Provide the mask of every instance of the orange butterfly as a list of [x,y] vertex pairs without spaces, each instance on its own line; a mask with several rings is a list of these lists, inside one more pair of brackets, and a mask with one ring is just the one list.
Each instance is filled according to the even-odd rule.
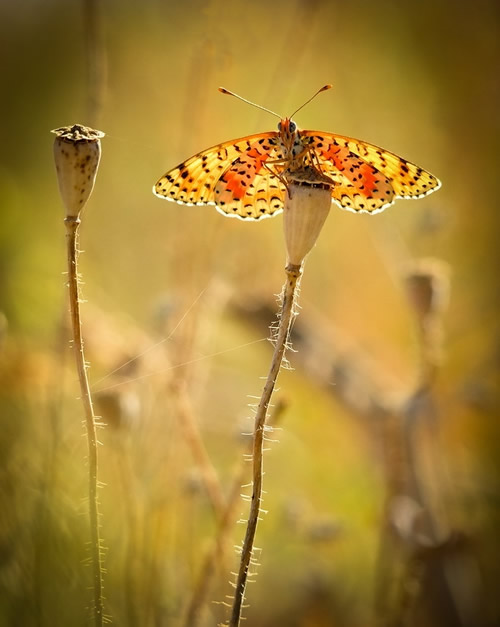
[[[440,188],[441,182],[430,173],[391,152],[361,140],[320,131],[300,130],[290,117],[284,118],[220,87],[221,92],[231,95],[271,113],[279,118],[278,130],[261,133],[222,143],[196,154],[162,176],[153,188],[155,195],[186,205],[213,205],[225,215],[246,220],[258,220],[276,215],[283,211],[286,195],[293,183],[329,186],[333,202],[342,208],[357,212],[377,213],[394,203],[397,198],[420,198]],[[293,115],[320,93],[332,87],[326,85],[296,111]]]

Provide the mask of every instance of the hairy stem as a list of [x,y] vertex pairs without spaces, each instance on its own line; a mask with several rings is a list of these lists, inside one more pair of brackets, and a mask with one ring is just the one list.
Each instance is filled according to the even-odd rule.
[[287,277],[283,289],[278,331],[275,341],[275,346],[270,368],[257,410],[255,418],[253,440],[253,490],[250,511],[242,551],[229,627],[238,627],[240,623],[242,606],[244,598],[249,569],[251,562],[255,536],[259,518],[262,496],[263,456],[264,433],[266,424],[267,412],[286,348],[290,329],[293,318],[293,306],[297,287],[301,273],[301,266],[288,264],[286,268]]
[[96,627],[103,627],[102,572],[99,531],[99,520],[97,488],[98,461],[96,428],[95,419],[86,369],[81,328],[77,257],[77,238],[80,221],[78,217],[68,216],[65,221],[67,241],[68,282],[71,320],[73,339],[73,345],[81,392],[81,397],[84,407],[88,446],[88,481],[89,515],[91,542],[91,554],[93,569],[94,608],[94,623]]
[[[233,478],[223,514],[219,521],[213,545],[205,556],[196,582],[194,587],[194,591],[186,612],[184,627],[194,627],[198,625],[202,609],[208,595],[210,585],[217,566],[221,564],[226,550],[227,538],[234,520],[236,508],[240,498],[241,488],[245,475],[245,464],[243,459]],[[278,424],[287,406],[286,402],[282,399],[274,406],[269,423],[274,427]],[[249,455],[252,448],[252,442],[248,442],[249,446]]]

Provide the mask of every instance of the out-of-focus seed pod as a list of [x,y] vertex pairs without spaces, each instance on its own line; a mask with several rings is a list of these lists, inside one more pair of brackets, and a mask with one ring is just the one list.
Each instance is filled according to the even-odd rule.
[[96,393],[93,398],[96,411],[100,416],[102,422],[111,428],[116,430],[131,431],[138,425],[140,419],[141,405],[138,395],[133,390],[124,390],[120,388],[116,389],[107,390]]
[[421,259],[407,270],[405,278],[406,289],[409,301],[416,314],[419,321],[422,325],[429,317],[442,315],[447,306],[449,298],[449,269],[447,264],[437,259]]
[[77,124],[71,126],[63,127],[53,130],[56,135],[54,142],[54,157],[61,197],[68,217],[78,218],[92,192],[99,164],[101,152],[100,139],[105,136],[103,132]]
[[312,167],[308,166],[299,172],[295,172],[289,178],[289,187],[284,208],[284,226],[285,240],[288,258],[287,263],[300,267],[304,259],[314,245],[328,215],[331,204],[330,180]]
[[418,326],[418,333],[420,349],[420,365],[419,386],[423,388],[428,387],[432,384],[436,370],[442,361],[443,333],[442,317],[448,304],[450,287],[449,267],[446,263],[436,259],[420,259],[407,270],[405,278],[405,285],[409,302],[414,312]]

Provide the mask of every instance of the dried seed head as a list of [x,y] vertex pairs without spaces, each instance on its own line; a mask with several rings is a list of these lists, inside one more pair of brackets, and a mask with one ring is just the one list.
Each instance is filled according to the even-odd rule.
[[410,543],[416,543],[429,545],[430,539],[424,530],[425,518],[425,513],[423,508],[416,500],[404,495],[393,497],[389,505],[389,518],[393,527],[400,537]]
[[138,423],[140,419],[141,407],[140,400],[136,393],[130,390],[116,389],[97,392],[94,397],[95,408],[100,416],[102,422],[111,428],[118,430],[122,430],[133,429]]
[[100,131],[76,124],[72,126],[62,127],[51,131],[57,135],[54,142],[54,157],[61,197],[66,210],[66,217],[78,217],[93,189],[99,163],[101,151],[100,140],[105,134]]
[[328,214],[331,204],[330,180],[312,167],[307,166],[299,172],[295,172],[289,176],[289,193],[286,199],[284,209],[284,230],[288,258],[286,263],[300,266],[306,256],[314,246]]
[[449,296],[449,270],[448,265],[435,259],[421,259],[408,270],[405,278],[406,288],[409,300],[420,322],[423,323],[431,316],[442,314],[447,305]]

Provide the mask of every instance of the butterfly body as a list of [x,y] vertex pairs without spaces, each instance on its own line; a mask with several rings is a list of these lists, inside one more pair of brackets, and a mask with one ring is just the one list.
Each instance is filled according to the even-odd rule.
[[161,177],[154,187],[154,193],[169,200],[188,205],[213,205],[225,215],[247,220],[257,220],[273,216],[281,212],[293,183],[329,186],[333,202],[342,208],[357,212],[377,213],[389,206],[398,198],[420,198],[440,188],[440,182],[432,174],[392,153],[365,141],[324,132],[300,130],[291,118],[282,118],[277,130],[249,136],[217,145],[195,155]]

